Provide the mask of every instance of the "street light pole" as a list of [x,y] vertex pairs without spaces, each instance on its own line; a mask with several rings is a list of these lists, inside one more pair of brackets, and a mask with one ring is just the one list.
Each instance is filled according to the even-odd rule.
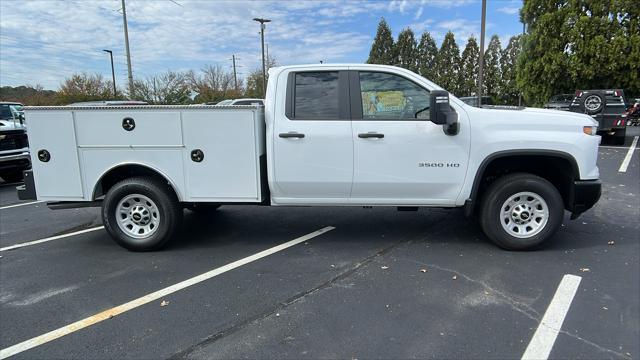
[[479,59],[478,84],[478,107],[481,107],[482,101],[483,79],[484,55],[485,26],[486,18],[486,0],[482,0],[482,7],[481,30],[480,44]]
[[129,97],[130,98],[132,97],[134,88],[133,82],[131,62],[130,53],[129,43],[128,30],[127,20],[126,15],[125,0],[121,0],[123,16],[124,29],[125,41],[126,52],[128,72]]
[[266,91],[266,76],[265,55],[265,48],[264,37],[265,23],[271,22],[271,20],[262,18],[255,18],[252,20],[259,22],[261,26],[261,34],[262,56],[262,61],[263,85],[262,89],[264,98]]
[[107,50],[105,49],[102,51],[109,53],[110,57],[111,66],[112,74],[113,89],[114,99],[117,98],[117,91],[115,79],[115,75],[113,59],[113,54],[111,50]]

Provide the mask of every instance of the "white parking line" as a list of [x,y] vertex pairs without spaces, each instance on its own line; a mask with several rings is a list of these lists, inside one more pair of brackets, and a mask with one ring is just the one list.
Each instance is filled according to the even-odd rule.
[[0,350],[0,359],[4,359],[46,343],[113,317],[153,301],[158,300],[166,296],[219,275],[239,267],[286,249],[302,242],[304,242],[334,229],[331,225],[316,231],[257,253],[233,262],[170,286],[91,316],[84,319],[41,335],[4,349]]
[[638,142],[639,136],[635,136],[630,148],[629,149],[619,169],[619,172],[626,172],[629,164],[631,160]]
[[29,205],[39,203],[45,202],[43,201],[32,201],[34,202],[21,203],[10,205],[0,207],[0,210],[2,210],[17,207]]
[[548,358],[572,302],[582,278],[578,276],[566,274],[563,278],[558,287],[554,296],[528,346],[523,354],[522,359],[541,360]]
[[13,245],[1,248],[0,247],[0,252],[5,251],[11,250],[28,246],[42,243],[60,239],[68,237],[86,233],[102,229],[105,227],[103,226],[97,226],[99,227],[90,228],[70,233],[55,236],[37,240],[27,242]]

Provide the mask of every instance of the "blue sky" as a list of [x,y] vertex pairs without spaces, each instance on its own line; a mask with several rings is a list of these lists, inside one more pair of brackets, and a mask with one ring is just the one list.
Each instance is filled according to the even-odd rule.
[[[439,44],[447,31],[454,31],[459,46],[463,47],[469,35],[480,36],[481,0],[290,1],[126,0],[134,77],[143,77],[169,70],[197,70],[208,64],[231,67],[231,54],[237,54],[241,77],[260,65],[260,48],[259,25],[250,19],[263,16],[274,21],[267,25],[266,38],[270,53],[280,65],[323,62],[365,62],[380,18],[384,17],[392,28],[394,38],[403,28],[412,27],[418,38],[423,31],[429,31]],[[126,83],[126,64],[120,0],[82,1],[37,1],[1,0],[0,5],[0,85],[42,85],[48,89],[57,89],[62,80],[75,72],[98,72],[110,78],[108,56],[102,49],[113,49],[118,86],[124,87]],[[522,29],[518,14],[522,0],[487,0],[487,38],[494,33],[501,37],[504,46],[509,37],[520,33]]]

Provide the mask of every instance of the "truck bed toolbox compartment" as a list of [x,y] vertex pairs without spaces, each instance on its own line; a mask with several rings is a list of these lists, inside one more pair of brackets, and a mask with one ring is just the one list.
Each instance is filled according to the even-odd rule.
[[[264,200],[260,159],[265,153],[263,108],[254,106],[217,107],[211,106],[148,106],[52,107],[26,107],[26,115],[32,140],[35,181],[38,199],[52,201],[93,201],[96,187],[107,173],[121,166],[141,166],[152,170],[166,179],[173,187],[179,199],[185,202],[260,202]],[[39,150],[46,150],[51,158],[45,162],[37,156]]]

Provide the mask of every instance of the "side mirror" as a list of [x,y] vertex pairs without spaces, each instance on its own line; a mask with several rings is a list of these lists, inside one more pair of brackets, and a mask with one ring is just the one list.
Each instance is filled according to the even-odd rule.
[[430,119],[434,124],[443,125],[443,131],[448,135],[455,135],[459,133],[458,118],[457,113],[450,107],[449,98],[449,92],[442,90],[433,90],[430,95]]
[[21,124],[24,124],[25,120],[25,117],[23,113],[19,113],[21,114],[18,114],[18,118]]

